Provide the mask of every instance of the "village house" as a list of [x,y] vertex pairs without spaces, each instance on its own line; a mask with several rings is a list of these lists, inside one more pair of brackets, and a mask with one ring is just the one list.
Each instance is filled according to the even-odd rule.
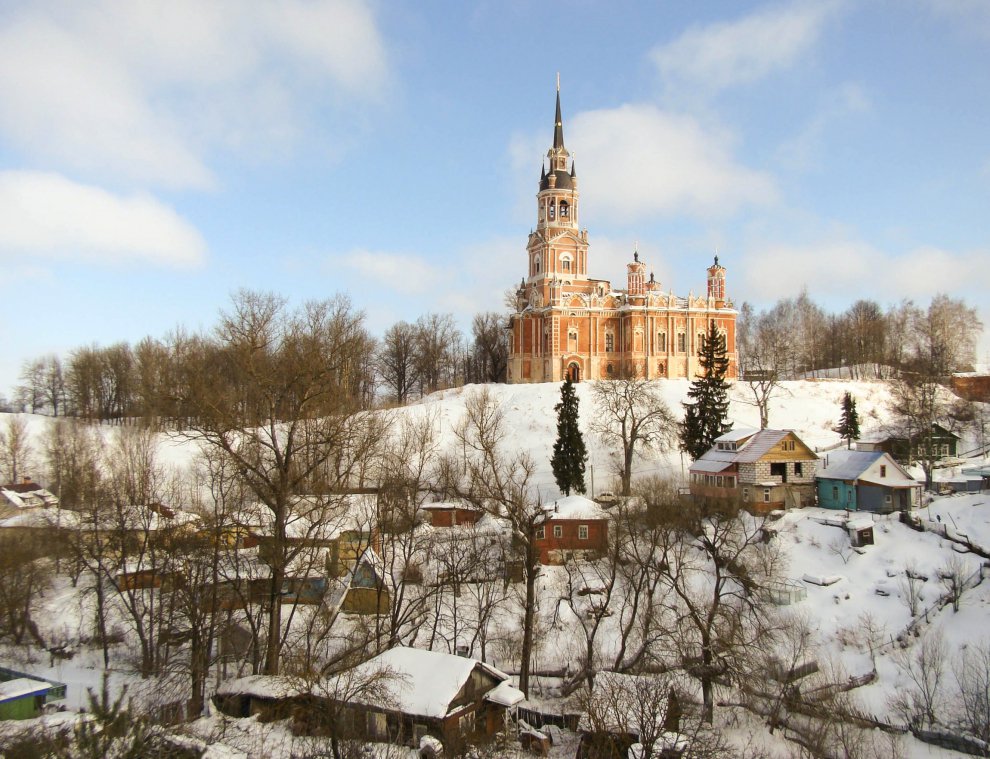
[[463,501],[455,502],[434,502],[423,504],[420,508],[429,515],[431,526],[436,527],[450,527],[460,525],[475,525],[484,514],[481,510]]
[[[509,683],[509,676],[488,664],[478,660],[445,653],[405,647],[396,647],[328,680],[313,682],[282,676],[250,676],[223,683],[214,698],[217,707],[229,716],[242,717],[258,714],[274,717],[300,713],[299,705],[311,704],[320,715],[336,714],[339,729],[356,738],[380,742],[391,742],[418,747],[422,738],[428,735],[438,739],[448,746],[460,746],[465,741],[489,738],[504,727],[507,710],[523,700],[523,694]],[[301,718],[304,732],[306,719]]]
[[819,457],[791,430],[756,429],[742,428],[728,432],[716,439],[714,446],[690,466],[690,494],[692,498],[723,500],[760,513],[782,508],[794,508],[814,505],[815,491],[815,476]]
[[856,451],[881,451],[889,454],[899,463],[909,465],[916,460],[930,457],[935,460],[957,457],[960,436],[936,422],[932,427],[931,436],[894,431],[880,431],[864,434],[856,443]]
[[35,718],[41,714],[45,705],[66,698],[66,684],[35,677],[30,674],[0,667],[0,720],[14,720]]
[[536,526],[535,545],[539,553],[539,563],[546,565],[559,565],[571,558],[594,557],[606,553],[608,545],[608,517],[603,508],[593,500],[579,495],[575,495],[562,498],[547,505],[543,520]]
[[825,508],[885,513],[908,510],[920,506],[923,483],[918,482],[888,453],[881,451],[840,450],[831,451],[826,455],[816,477],[817,485],[818,505]]

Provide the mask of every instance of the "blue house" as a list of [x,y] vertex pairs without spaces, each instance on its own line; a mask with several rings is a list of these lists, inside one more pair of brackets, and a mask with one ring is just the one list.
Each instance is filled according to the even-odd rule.
[[903,467],[888,453],[881,451],[837,450],[824,456],[816,477],[816,485],[819,507],[885,513],[910,509],[920,505],[922,484],[913,479]]

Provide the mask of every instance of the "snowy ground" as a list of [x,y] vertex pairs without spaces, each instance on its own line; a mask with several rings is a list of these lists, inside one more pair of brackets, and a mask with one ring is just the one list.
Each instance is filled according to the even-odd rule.
[[[787,576],[805,588],[808,596],[785,611],[803,617],[815,632],[814,655],[851,676],[866,674],[876,665],[878,680],[854,692],[862,708],[881,719],[891,720],[890,697],[905,684],[893,660],[898,638],[911,628],[906,639],[913,647],[931,633],[942,634],[950,653],[990,638],[990,580],[977,584],[984,559],[972,553],[958,553],[953,536],[990,551],[990,493],[936,498],[922,513],[922,518],[946,530],[946,538],[934,532],[917,532],[889,517],[876,518],[875,545],[853,552],[844,528],[830,524],[845,514],[812,508],[788,512],[777,523],[779,544],[787,556]],[[771,402],[770,425],[794,430],[812,447],[824,451],[841,443],[834,430],[843,393],[854,395],[865,428],[881,423],[890,396],[884,383],[843,380],[786,382]],[[545,501],[558,496],[548,462],[555,433],[554,405],[559,399],[559,384],[487,386],[505,414],[513,451],[528,452],[537,464],[536,483]],[[52,660],[46,652],[0,649],[0,662],[69,684],[66,705],[75,709],[86,705],[86,688],[99,689],[102,661],[99,651],[81,644],[72,660]],[[289,757],[302,746],[284,727],[211,717],[193,726],[198,735],[220,740],[250,756]],[[60,577],[45,597],[45,612],[37,619],[47,639],[78,641],[92,618],[91,600]],[[438,393],[398,411],[398,416],[435,419],[442,444],[455,449],[453,430],[464,411],[465,400],[480,388],[468,387]],[[613,488],[612,460],[589,430],[593,406],[592,385],[583,382],[577,389],[596,492]],[[792,756],[794,747],[776,735],[768,736],[760,723],[726,712],[733,741],[740,747],[761,745],[773,756]],[[938,571],[954,557],[963,563],[975,586],[965,592],[958,613],[939,602],[944,590]],[[635,476],[658,474],[676,478],[682,476],[688,463],[676,452],[645,455],[635,463]],[[160,461],[180,469],[194,464],[195,446],[175,435],[161,436]],[[759,415],[744,384],[733,387],[731,415],[737,426],[758,426]],[[548,633],[538,652],[537,668],[551,668],[566,662],[569,652]],[[905,599],[905,569],[927,578],[920,582],[921,621],[913,621]],[[962,756],[905,739],[894,755],[908,757]],[[118,664],[110,679],[115,689],[127,683],[132,696],[152,687]],[[678,411],[689,386],[685,380],[658,383],[668,403]],[[559,594],[559,571],[551,568],[540,581],[546,609]],[[37,449],[49,418],[26,415]],[[838,581],[825,588],[802,580],[806,576],[839,576]],[[112,436],[112,428],[104,427],[101,434]]]

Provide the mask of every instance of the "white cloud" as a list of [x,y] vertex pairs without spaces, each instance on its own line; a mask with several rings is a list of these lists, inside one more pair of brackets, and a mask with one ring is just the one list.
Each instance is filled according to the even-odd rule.
[[113,177],[177,187],[205,187],[213,181],[206,157],[209,148],[219,147],[257,154],[285,149],[299,139],[318,108],[363,102],[380,97],[387,75],[385,50],[370,7],[362,0],[285,0],[219,0],[207,3],[192,0],[122,3],[112,0],[84,4],[57,0],[0,13],[0,131],[13,145],[45,163],[93,175],[108,171]]
[[733,22],[724,22],[690,28],[674,41],[654,49],[650,55],[667,84],[683,84],[712,91],[759,80],[774,71],[789,66],[816,43],[827,20],[840,7],[837,1],[801,2],[782,7],[770,7]]
[[[729,133],[705,128],[694,118],[669,113],[649,104],[627,104],[617,108],[583,112],[568,121],[568,145],[580,146],[575,156],[583,207],[592,210],[595,218],[627,222],[660,214],[679,214],[710,216],[729,214],[746,205],[764,205],[775,201],[776,189],[772,176],[740,165],[732,155],[733,140]],[[542,150],[529,149],[525,167],[531,195]],[[516,164],[522,166],[522,141],[516,140],[511,149]]]
[[0,256],[17,260],[43,258],[66,259],[110,264],[136,262],[177,267],[193,267],[203,263],[206,246],[200,234],[173,210],[148,195],[117,196],[96,187],[75,183],[57,174],[21,171],[0,172]]
[[328,260],[328,266],[333,267],[341,266],[360,276],[362,285],[379,289],[385,289],[408,295],[422,294],[439,287],[441,282],[449,283],[449,277],[443,275],[440,270],[427,262],[425,257],[416,255],[356,249],[343,254],[330,256]]
[[905,251],[889,252],[859,240],[837,239],[802,245],[774,243],[750,247],[738,266],[749,300],[769,301],[794,295],[805,285],[814,298],[839,298],[849,301],[865,297],[891,302],[906,298],[926,299],[939,292],[980,294],[990,287],[990,270],[984,265],[990,256],[990,250],[953,251],[923,246]]

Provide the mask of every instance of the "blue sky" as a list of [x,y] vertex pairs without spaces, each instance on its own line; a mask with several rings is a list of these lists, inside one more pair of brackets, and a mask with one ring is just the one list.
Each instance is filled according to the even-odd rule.
[[297,302],[347,292],[375,331],[430,311],[453,312],[465,327],[475,311],[501,308],[504,291],[522,277],[541,159],[551,141],[555,75],[560,72],[566,144],[576,159],[582,194],[582,224],[590,230],[590,272],[621,285],[634,243],[665,288],[698,292],[715,249],[728,269],[730,297],[763,305],[807,287],[813,298],[836,310],[863,296],[888,304],[908,297],[924,303],[938,290],[966,298],[990,324],[990,6],[987,0],[826,0],[822,2],[416,2],[195,0],[95,2],[0,3],[0,392],[9,393],[24,360],[48,352],[209,327],[236,288],[271,289]]

